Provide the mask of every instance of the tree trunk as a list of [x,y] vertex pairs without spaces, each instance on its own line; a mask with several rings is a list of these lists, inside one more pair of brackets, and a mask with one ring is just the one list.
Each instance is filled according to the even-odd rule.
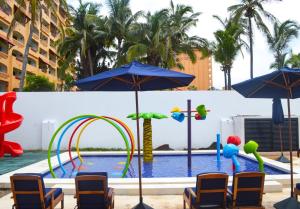
[[227,77],[227,75],[226,68],[222,66],[224,74],[224,80],[225,86],[225,90],[228,90]]
[[122,39],[118,39],[117,43],[118,41],[117,46],[117,63],[120,63],[121,51]]
[[22,92],[24,87],[26,73],[26,69],[28,62],[29,50],[31,45],[33,33],[34,26],[33,24],[35,23],[30,23],[30,30],[27,42],[25,48],[23,56],[22,71],[21,70],[20,80],[19,91]]
[[144,119],[143,128],[143,146],[144,162],[151,162],[153,161],[153,157],[152,150],[153,150],[152,143],[152,128],[151,119]]
[[249,25],[249,34],[250,50],[250,78],[253,79],[253,36],[252,21],[251,16],[248,17]]
[[89,66],[90,72],[90,76],[93,76],[94,74],[93,63],[91,55],[91,50],[89,47],[88,52],[88,56]]
[[231,67],[227,67],[229,68],[225,71],[227,71],[228,81],[228,90],[231,90]]

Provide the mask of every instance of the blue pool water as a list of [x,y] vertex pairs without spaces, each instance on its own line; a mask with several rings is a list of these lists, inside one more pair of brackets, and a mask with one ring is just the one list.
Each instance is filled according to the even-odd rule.
[[[192,168],[188,170],[187,163],[187,155],[158,155],[154,156],[154,163],[142,163],[142,173],[144,178],[161,177],[190,177],[195,176],[200,173],[209,172],[225,172],[231,175],[233,174],[232,169],[232,161],[221,156],[221,167],[217,168],[216,158],[216,154],[194,154],[192,157]],[[126,156],[83,156],[84,162],[80,167],[81,171],[91,172],[102,171],[108,172],[109,177],[116,178],[120,178],[126,159]],[[71,162],[66,162],[63,166],[67,172],[64,176],[59,166],[53,170],[58,178],[73,178],[79,170],[77,169],[73,169]],[[255,161],[245,157],[237,156],[241,166],[241,171],[258,171],[258,163]],[[138,169],[137,165],[138,163],[137,157],[134,157],[129,171],[127,174],[127,178],[132,178],[137,177]],[[272,175],[287,174],[287,172],[278,169],[265,164],[265,174]],[[51,178],[50,172],[48,172],[43,175],[47,178]],[[78,168],[80,161],[76,157],[75,162]]]

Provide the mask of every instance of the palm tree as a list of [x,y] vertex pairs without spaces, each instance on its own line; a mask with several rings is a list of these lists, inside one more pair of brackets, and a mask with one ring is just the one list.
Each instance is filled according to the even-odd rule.
[[248,47],[245,41],[241,40],[241,36],[244,32],[242,27],[234,21],[230,19],[223,21],[217,16],[213,16],[221,22],[224,28],[223,30],[217,30],[214,34],[216,40],[212,44],[212,48],[211,50],[214,57],[215,61],[221,64],[221,69],[224,73],[225,86],[225,90],[231,90],[231,71],[233,63],[235,59],[239,52],[241,52],[242,47]]
[[[34,29],[36,22],[40,17],[41,19],[42,9],[42,2],[46,5],[53,14],[56,15],[56,8],[53,0],[47,0],[41,1],[33,0],[18,0],[19,7],[16,7],[15,14],[13,19],[9,28],[8,36],[10,36],[17,22],[19,22],[22,18],[23,14],[22,13],[22,8],[26,8],[28,5],[29,9],[29,17],[26,17],[26,22],[27,20],[29,25],[30,23],[29,29],[30,27],[29,33],[25,47],[23,57],[22,69],[20,77],[20,82],[19,91],[23,91],[25,81],[27,64],[28,64],[28,60],[29,50],[31,45]],[[67,9],[67,5],[66,0],[60,0],[61,5]],[[5,5],[5,0],[0,0],[0,5]]]
[[130,61],[135,60],[139,60],[145,63],[157,66],[162,66],[163,60],[165,57],[166,44],[164,38],[164,33],[163,28],[166,27],[162,25],[166,23],[164,20],[167,16],[167,10],[163,10],[153,14],[153,15],[149,12],[145,17],[147,22],[133,25],[131,33],[127,40],[125,46],[127,50],[127,60]]
[[296,54],[293,54],[292,51],[290,57],[286,62],[286,66],[290,66],[292,68],[298,68],[299,70],[300,66],[300,53]]
[[99,14],[100,5],[89,2],[83,3],[82,0],[79,0],[79,8],[74,8],[70,6],[70,11],[72,23],[70,26],[65,29],[65,37],[63,37],[58,45],[58,51],[62,57],[63,57],[67,60],[74,60],[78,55],[80,58],[80,77],[86,77],[94,75],[96,71],[100,59],[107,59],[108,53],[106,50],[106,44],[110,42],[108,42],[108,29],[106,25],[107,18],[102,18]]
[[289,49],[289,44],[292,40],[293,39],[298,37],[298,34],[300,27],[295,21],[289,20],[287,20],[282,23],[276,22],[275,21],[273,28],[273,34],[269,33],[268,31],[266,35],[270,50],[272,51],[275,59],[275,62],[271,64],[271,68],[280,69],[285,66],[286,62],[286,57],[288,53]]
[[[247,21],[247,34],[249,38],[250,52],[250,77],[252,80],[253,76],[253,24],[253,19],[258,29],[264,31],[268,30],[263,21],[263,17],[267,17],[265,18],[269,19],[274,22],[276,19],[273,15],[264,9],[263,5],[266,3],[270,2],[271,0],[239,0],[242,2],[239,4],[237,4],[229,7],[228,10],[236,21],[244,20],[245,17]],[[281,0],[272,0],[274,1],[283,1]]]
[[[152,119],[161,119],[168,118],[167,116],[159,113],[154,113],[150,112],[152,113],[140,113],[138,117],[144,119],[143,126],[143,150],[144,162],[152,162],[153,160],[153,155],[152,150],[153,152],[152,139]],[[137,118],[137,116],[135,113],[127,116],[127,118],[131,118],[134,120],[138,119]]]
[[150,64],[167,68],[171,68],[176,66],[182,69],[183,67],[176,58],[178,54],[184,53],[188,55],[192,62],[196,62],[195,50],[200,50],[207,53],[208,44],[206,40],[197,36],[188,36],[188,30],[196,25],[200,13],[194,13],[191,7],[183,5],[174,5],[172,1],[169,9],[164,9],[153,14],[149,13],[145,16],[145,23],[135,24],[133,27],[131,35],[127,42],[127,59],[130,61],[137,59]]
[[115,40],[116,38],[116,47],[115,47],[117,52],[116,59],[116,65],[125,64],[123,63],[127,61],[125,60],[126,57],[122,55],[124,51],[123,48],[124,42],[127,38],[128,34],[130,33],[131,27],[132,25],[136,23],[136,22],[143,13],[143,12],[139,11],[134,14],[132,14],[132,12],[129,6],[130,0],[107,0],[107,4],[109,9],[108,25],[110,33],[110,34]]
[[165,30],[166,34],[166,62],[163,67],[172,67],[176,66],[181,69],[183,68],[182,64],[177,61],[177,55],[183,53],[188,55],[193,64],[196,62],[196,57],[195,50],[200,50],[204,55],[208,55],[208,43],[206,39],[195,36],[189,36],[188,33],[190,29],[197,26],[198,18],[202,14],[198,12],[194,13],[192,6],[181,5],[181,4],[174,5],[173,1],[171,1],[168,10],[167,22]]

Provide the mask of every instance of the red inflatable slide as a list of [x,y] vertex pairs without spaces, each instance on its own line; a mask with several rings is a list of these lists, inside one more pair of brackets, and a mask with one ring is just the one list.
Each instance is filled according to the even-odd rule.
[[13,157],[15,157],[19,156],[23,154],[23,150],[20,144],[17,143],[4,140],[5,134],[14,130],[18,128],[21,124],[23,120],[23,116],[19,114],[13,112],[13,103],[15,102],[16,98],[16,93],[14,92],[9,92],[5,94],[0,96],[0,149],[0,158],[4,156],[4,154],[9,154]]

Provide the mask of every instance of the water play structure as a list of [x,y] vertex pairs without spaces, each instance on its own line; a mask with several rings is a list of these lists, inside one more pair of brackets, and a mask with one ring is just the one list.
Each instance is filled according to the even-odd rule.
[[255,141],[251,140],[245,144],[244,147],[244,151],[248,154],[253,154],[257,160],[259,165],[259,168],[260,172],[264,172],[264,163],[261,157],[257,152],[257,150],[259,146]]
[[9,92],[0,96],[0,108],[1,106],[0,115],[1,113],[0,120],[1,123],[0,128],[0,158],[5,156],[3,155],[8,154],[9,154],[13,157],[15,157],[19,156],[23,154],[23,149],[21,145],[17,143],[6,140],[5,139],[5,134],[14,130],[18,128],[21,124],[23,120],[23,116],[14,112],[13,109],[13,105],[16,99],[16,92]]
[[[65,135],[69,129],[75,127],[69,139],[68,146],[68,151],[70,160],[74,169],[76,168],[76,164],[74,162],[72,155],[72,147],[71,147],[74,137],[79,129],[80,129],[78,136],[77,134],[76,146],[76,150],[78,157],[80,161],[79,169],[83,162],[84,161],[80,153],[80,141],[82,134],[89,125],[96,121],[101,120],[106,122],[115,128],[121,136],[124,141],[126,147],[127,157],[126,162],[120,162],[120,164],[124,164],[123,172],[119,174],[121,177],[125,177],[129,168],[129,166],[133,156],[135,147],[134,138],[133,134],[131,130],[125,123],[118,119],[113,117],[92,115],[81,115],[72,118],[63,123],[55,132],[52,137],[49,144],[48,149],[48,164],[52,177],[55,178],[56,176],[53,170],[51,159],[51,153],[53,145],[55,140],[58,139],[57,143],[56,154],[60,169],[61,169],[64,174],[66,173],[64,166],[60,158],[61,147],[61,143]],[[74,125],[80,123],[76,126]]]
[[[191,127],[192,127],[191,120],[192,117],[193,117],[197,120],[205,120],[207,116],[207,113],[211,110],[207,110],[205,106],[206,105],[200,104],[202,105],[197,106],[196,110],[192,110],[191,105],[191,100],[187,100],[187,110],[182,110],[178,107],[174,107],[171,111],[172,115],[170,116],[175,120],[181,122],[183,122],[185,118],[186,117],[187,117],[187,138],[188,162],[188,166],[190,169],[192,160],[191,161],[192,152],[191,154],[192,147]],[[196,114],[192,116],[192,112]]]

